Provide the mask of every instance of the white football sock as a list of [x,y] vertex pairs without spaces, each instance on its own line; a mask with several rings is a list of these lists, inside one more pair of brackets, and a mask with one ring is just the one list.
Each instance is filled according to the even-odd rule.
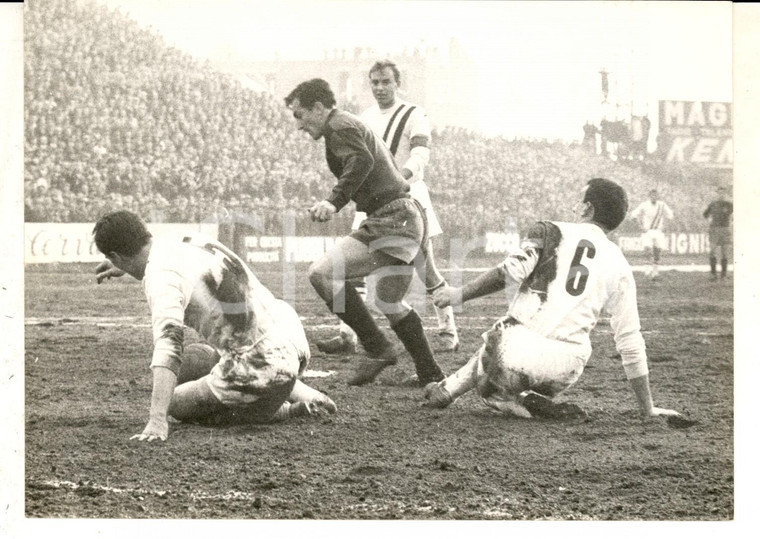
[[448,306],[442,309],[435,306],[434,307],[438,321],[438,329],[439,333],[443,332],[455,335],[457,332],[454,317],[453,306]]

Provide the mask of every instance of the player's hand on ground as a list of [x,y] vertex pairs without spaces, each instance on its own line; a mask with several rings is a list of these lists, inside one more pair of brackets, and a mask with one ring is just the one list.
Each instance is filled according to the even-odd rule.
[[[433,302],[437,308],[444,308],[453,305],[457,302],[457,297],[461,298],[461,293],[460,289],[452,287],[447,284],[445,284],[433,292]],[[459,300],[460,304],[461,300]]]
[[337,407],[333,400],[326,395],[322,394],[306,403],[307,404],[310,415],[322,417],[337,413]]
[[312,401],[306,404],[308,405],[310,415],[318,417],[326,417],[335,414],[337,411],[337,407],[332,401],[328,399],[327,401],[323,400],[319,401]]
[[313,221],[320,222],[324,222],[329,221],[338,209],[331,203],[325,200],[323,200],[312,206],[308,211]]
[[104,260],[96,266],[95,270],[96,276],[97,284],[99,284],[105,280],[109,279],[113,277],[120,277],[125,275],[125,271],[115,267],[110,260]]
[[146,441],[151,442],[157,440],[165,441],[168,436],[168,421],[166,420],[151,419],[142,433],[132,436],[130,440]]

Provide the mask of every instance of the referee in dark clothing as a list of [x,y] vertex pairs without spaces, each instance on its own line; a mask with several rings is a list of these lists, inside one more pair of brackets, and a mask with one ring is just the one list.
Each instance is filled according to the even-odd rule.
[[719,250],[721,255],[721,278],[726,278],[729,255],[732,242],[731,220],[733,211],[733,203],[725,199],[727,191],[725,187],[718,187],[717,191],[718,199],[710,203],[702,216],[710,219],[709,237],[710,245],[710,258],[711,280],[717,280],[717,256]]
[[388,149],[372,130],[351,114],[337,109],[334,95],[327,82],[321,79],[313,79],[300,84],[284,99],[300,130],[306,131],[315,141],[324,138],[328,166],[338,180],[329,196],[308,209],[313,221],[326,222],[352,199],[356,204],[356,209],[368,215],[359,228],[340,240],[309,268],[309,278],[316,291],[336,315],[354,330],[369,357],[360,362],[347,383],[354,385],[362,385],[373,381],[383,369],[397,362],[397,350],[380,329],[350,281],[377,272],[378,280],[375,303],[412,357],[420,386],[444,378],[425,335],[419,314],[403,299],[411,283],[415,263],[424,263],[418,255],[427,238],[426,223],[423,208],[410,196],[408,184],[398,170]]

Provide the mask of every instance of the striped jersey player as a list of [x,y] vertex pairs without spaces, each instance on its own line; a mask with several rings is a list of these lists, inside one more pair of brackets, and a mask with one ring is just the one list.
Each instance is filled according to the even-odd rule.
[[672,209],[660,198],[657,189],[652,189],[649,193],[649,199],[638,205],[631,213],[631,217],[637,221],[643,233],[641,237],[643,247],[652,253],[652,266],[649,275],[653,280],[659,276],[659,262],[662,249],[666,248],[667,243],[663,232],[666,220],[673,219],[674,215]]
[[[297,377],[306,367],[310,357],[309,346],[300,320],[290,305],[274,297],[236,254],[212,238],[194,234],[172,239],[154,239],[140,218],[126,210],[104,215],[95,226],[95,243],[107,259],[96,268],[98,282],[127,273],[142,281],[151,314],[154,345],[150,366],[154,379],[149,422],[142,434],[135,436],[141,440],[166,439],[168,432],[168,414],[179,420],[211,422],[269,422],[320,411],[335,412],[335,406],[329,398],[299,381]],[[205,344],[184,347],[184,326],[192,328],[205,339]]]
[[[424,180],[424,170],[430,159],[429,145],[431,136],[430,122],[424,109],[396,97],[394,104],[386,109],[375,104],[358,116],[365,123],[377,134],[382,136],[400,169],[406,169],[412,174],[407,180],[410,184],[410,193],[425,209],[428,222],[428,232],[430,237],[440,235],[442,230],[433,208],[428,188]],[[355,220],[362,220],[361,212]]]
[[650,392],[645,344],[640,330],[635,283],[630,267],[620,250],[606,235],[624,220],[627,207],[625,191],[613,181],[597,178],[588,182],[576,207],[577,223],[541,221],[534,225],[523,240],[519,250],[509,254],[501,264],[461,288],[446,287],[435,294],[435,301],[440,304],[465,301],[504,289],[508,283],[518,283],[519,289],[505,316],[483,335],[484,343],[465,366],[441,382],[425,387],[429,406],[444,407],[474,387],[488,406],[522,417],[540,416],[553,417],[584,416],[583,410],[569,403],[554,403],[552,399],[575,383],[580,377],[591,354],[590,334],[604,311],[609,314],[616,347],[622,359],[622,367],[633,388],[641,413],[646,416],[678,414],[674,411],[654,407]]

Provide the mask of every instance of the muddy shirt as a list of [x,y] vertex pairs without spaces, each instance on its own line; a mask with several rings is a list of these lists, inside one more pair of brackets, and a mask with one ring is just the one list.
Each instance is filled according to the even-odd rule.
[[636,297],[636,287],[631,268],[618,247],[610,241],[599,226],[588,223],[544,222],[535,223],[521,243],[520,249],[508,255],[498,267],[504,275],[520,283],[519,291],[509,307],[508,314],[522,324],[543,336],[557,340],[581,344],[587,347],[589,356],[591,352],[590,333],[604,311],[611,316],[610,323],[627,377],[634,378],[648,373],[645,345],[641,332]]
[[324,133],[327,163],[332,173],[339,179],[327,200],[340,210],[351,200],[356,201],[356,210],[370,214],[385,204],[403,196],[408,196],[409,186],[397,168],[389,150],[380,138],[375,135],[371,129],[352,114],[335,109],[328,116]]
[[[178,373],[183,349],[183,329],[185,325],[194,329],[221,354],[220,374],[223,378],[239,380],[243,384],[266,384],[268,379],[278,376],[278,371],[286,363],[295,355],[303,367],[308,359],[308,347],[301,323],[277,324],[284,319],[279,313],[292,309],[288,304],[278,299],[260,283],[249,268],[229,249],[215,240],[200,234],[172,240],[164,239],[153,241],[143,281],[143,285],[151,312],[154,347],[151,366],[164,366]],[[288,317],[289,322],[298,318]]]

